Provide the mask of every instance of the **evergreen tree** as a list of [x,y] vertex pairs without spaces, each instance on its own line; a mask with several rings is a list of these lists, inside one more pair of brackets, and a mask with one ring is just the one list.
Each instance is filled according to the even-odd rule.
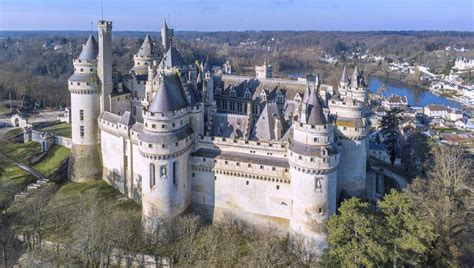
[[404,164],[406,170],[413,176],[420,176],[424,174],[426,168],[426,164],[428,160],[430,153],[430,149],[429,138],[425,135],[419,132],[409,136],[405,143],[403,145],[401,155],[402,153],[402,161]]
[[381,124],[381,130],[384,137],[384,142],[387,146],[388,152],[390,156],[391,165],[393,165],[395,161],[397,154],[397,145],[399,136],[398,127],[401,121],[400,113],[403,112],[398,107],[394,107],[387,111],[386,110],[386,114],[382,117]]
[[433,226],[424,220],[420,213],[415,206],[412,200],[404,193],[392,189],[390,193],[384,196],[384,199],[378,203],[381,212],[382,224],[384,231],[384,236],[385,244],[389,253],[388,256],[394,267],[398,267],[398,264],[405,263],[411,265],[421,265],[425,259],[425,253],[429,251],[431,242],[435,239],[436,235],[433,230]]
[[348,200],[344,201],[339,209],[339,215],[331,217],[328,223],[328,240],[330,248],[323,257],[323,266],[331,266],[335,265],[344,267],[356,267],[365,266],[370,267],[383,265],[388,259],[388,254],[387,249],[383,242],[384,231],[377,217],[371,210],[368,203],[354,197]]

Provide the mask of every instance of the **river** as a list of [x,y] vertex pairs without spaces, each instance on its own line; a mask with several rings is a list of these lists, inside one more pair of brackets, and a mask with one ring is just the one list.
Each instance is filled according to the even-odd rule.
[[426,89],[414,86],[411,86],[398,81],[388,81],[386,88],[383,92],[377,92],[382,86],[385,82],[383,78],[375,77],[371,77],[369,83],[369,88],[370,92],[385,96],[389,96],[395,94],[402,96],[407,96],[409,106],[414,106],[423,107],[429,104],[441,104],[455,108],[462,108],[461,104],[451,100],[447,99],[446,97],[434,95],[433,93]]

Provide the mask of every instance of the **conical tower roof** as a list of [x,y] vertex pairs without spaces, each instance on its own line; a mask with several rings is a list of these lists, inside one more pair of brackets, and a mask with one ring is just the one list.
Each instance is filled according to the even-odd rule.
[[164,23],[163,24],[162,29],[168,30],[168,28],[167,24],[166,19],[164,19]]
[[320,125],[327,124],[327,121],[322,108],[319,98],[317,98],[317,100],[316,105],[309,105],[310,110],[309,113],[308,124],[313,125]]
[[165,75],[162,82],[155,95],[150,105],[149,110],[150,112],[157,113],[168,112],[177,110],[186,107],[188,104],[186,94],[179,78],[175,73],[170,75]]
[[359,79],[360,73],[357,67],[357,65],[354,69],[351,79],[351,86],[354,87],[358,87],[359,85]]
[[145,57],[152,57],[153,55],[153,41],[150,36],[151,35],[147,34],[137,54],[137,55]]
[[83,47],[82,51],[79,56],[78,59],[83,60],[94,60],[97,58],[98,50],[98,45],[95,39],[92,34],[91,34]]
[[346,66],[344,66],[342,74],[340,81],[340,82],[345,83],[349,83],[349,79],[347,73]]

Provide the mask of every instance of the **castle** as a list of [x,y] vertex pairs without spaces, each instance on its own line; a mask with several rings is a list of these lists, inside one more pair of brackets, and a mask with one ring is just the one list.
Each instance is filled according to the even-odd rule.
[[322,82],[318,75],[309,75],[297,81],[272,78],[272,65],[256,66],[256,78],[231,75],[230,66],[211,69],[207,63],[186,63],[172,42],[173,32],[164,22],[161,34],[162,46],[165,52],[159,62],[154,52],[154,42],[148,34],[134,57],[134,65],[128,74],[122,75],[114,71],[112,65],[112,22],[100,20],[98,24],[98,41],[91,35],[74,61],[74,73],[68,81],[71,95],[72,151],[68,174],[71,180],[81,182],[102,178],[130,198],[141,204],[144,219],[157,216],[164,219],[174,217],[189,209],[215,222],[231,217],[244,224],[258,226],[270,223],[289,234],[290,246],[300,240],[311,254],[318,254],[327,246],[325,224],[329,216],[336,212],[338,198],[342,195],[366,196],[367,192],[367,140],[369,124],[366,118],[368,97],[363,77],[356,67],[351,76],[345,68],[336,91]]

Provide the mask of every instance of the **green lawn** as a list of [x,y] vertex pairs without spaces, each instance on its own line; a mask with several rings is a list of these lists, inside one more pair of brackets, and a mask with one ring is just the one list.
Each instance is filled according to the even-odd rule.
[[33,166],[34,170],[35,169],[47,177],[50,176],[57,170],[70,154],[70,150],[68,148],[58,145],[54,145],[47,153],[44,159],[39,163]]
[[41,129],[37,129],[40,131],[46,132],[50,132],[58,136],[67,137],[65,138],[70,138],[72,137],[71,130],[71,124],[67,123],[60,123],[55,125],[46,127]]

